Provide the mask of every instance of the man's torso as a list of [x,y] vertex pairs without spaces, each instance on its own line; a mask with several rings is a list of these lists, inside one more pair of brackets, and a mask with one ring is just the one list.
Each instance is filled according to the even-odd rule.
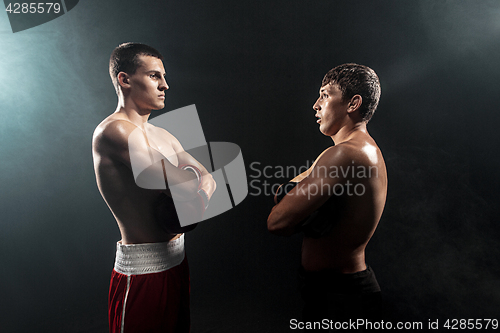
[[[330,190],[331,196],[319,210],[319,218],[328,220],[330,225],[327,233],[318,238],[304,236],[302,248],[302,264],[305,269],[311,271],[318,271],[326,269],[335,269],[342,273],[353,273],[366,269],[364,253],[366,245],[375,231],[384,208],[387,190],[387,177],[385,164],[380,149],[368,134],[358,136],[344,144],[349,145],[343,150],[348,151],[352,164],[339,166],[333,164],[329,170],[329,176],[342,178],[339,184]],[[327,149],[321,156],[329,154]],[[331,146],[332,150],[337,148]]]
[[[115,154],[114,147],[108,143],[107,136],[120,135],[128,135],[123,131],[117,131],[116,128],[122,128],[121,125],[132,129],[131,124],[136,127],[135,131],[143,131],[120,114],[115,113],[108,117],[96,128],[93,151],[96,177],[99,189],[115,218],[122,234],[122,240],[123,244],[165,242],[177,236],[165,232],[155,218],[155,207],[160,191],[142,188],[136,184],[130,161],[120,161]],[[157,150],[170,161],[173,165],[177,166],[178,162],[176,153],[173,146],[174,137],[164,130],[146,123],[144,137],[151,148]],[[128,149],[128,147],[121,147],[118,149]],[[129,122],[125,124],[120,122]]]

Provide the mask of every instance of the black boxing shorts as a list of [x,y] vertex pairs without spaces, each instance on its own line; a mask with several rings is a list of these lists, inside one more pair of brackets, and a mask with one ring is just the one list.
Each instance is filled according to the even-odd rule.
[[299,267],[299,290],[304,301],[303,318],[306,321],[319,321],[326,319],[341,321],[352,319],[379,319],[382,315],[382,302],[381,291],[373,270],[368,266],[366,270],[350,274],[344,274],[329,270],[325,270],[317,272],[305,271],[303,267]]

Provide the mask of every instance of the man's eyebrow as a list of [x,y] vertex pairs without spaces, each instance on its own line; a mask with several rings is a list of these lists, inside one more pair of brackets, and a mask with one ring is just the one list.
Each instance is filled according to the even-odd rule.
[[[145,72],[147,74],[153,73],[162,75],[161,74],[161,71],[159,70],[150,70]],[[166,77],[166,73],[167,75],[166,71],[163,75],[163,77]]]

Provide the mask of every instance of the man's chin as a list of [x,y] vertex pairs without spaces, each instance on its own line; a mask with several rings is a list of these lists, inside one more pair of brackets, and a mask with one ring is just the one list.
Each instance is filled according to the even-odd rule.
[[320,125],[319,128],[319,130],[322,134],[327,136],[327,133],[326,133],[324,128]]
[[330,137],[333,135],[329,133],[332,131],[327,131],[327,129],[324,129],[320,127],[319,130],[323,135]]
[[153,110],[158,111],[156,110],[161,110],[165,108],[165,105],[164,104],[160,106],[156,106],[156,107],[151,110]]

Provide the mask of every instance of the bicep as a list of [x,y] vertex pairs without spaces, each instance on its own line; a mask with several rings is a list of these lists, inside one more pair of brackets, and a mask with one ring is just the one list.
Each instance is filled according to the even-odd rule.
[[93,138],[93,148],[94,154],[102,158],[106,158],[115,162],[122,163],[130,168],[130,160],[127,139],[123,134],[123,130],[120,130],[116,124],[111,123],[95,132]]

